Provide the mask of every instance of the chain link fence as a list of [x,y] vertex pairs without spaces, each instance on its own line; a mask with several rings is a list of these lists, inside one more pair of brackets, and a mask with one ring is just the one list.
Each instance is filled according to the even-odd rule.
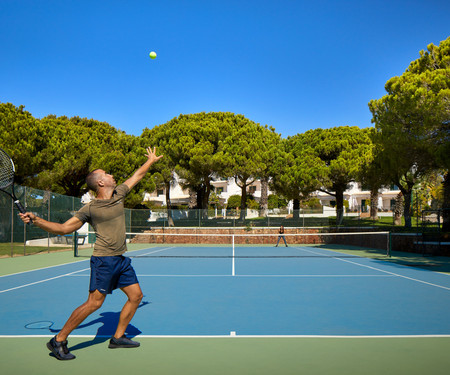
[[[72,243],[65,236],[56,236],[48,233],[32,225],[25,225],[20,218],[12,200],[5,194],[0,194],[0,256],[28,255],[27,254],[60,249],[61,247],[70,248]],[[37,189],[15,185],[15,193],[27,210],[47,220],[62,223],[69,219],[75,211],[83,206],[79,198],[71,197]]]
[[[343,216],[337,215],[335,210],[329,207],[324,207],[320,209],[304,209],[294,212],[284,209],[277,209],[269,210],[263,215],[257,210],[248,209],[244,215],[237,209],[220,209],[211,208],[207,210],[185,209],[169,209],[163,207],[148,209],[126,209],[126,231],[138,233],[158,228],[183,227],[192,228],[244,228],[250,231],[254,228],[276,228],[281,226],[302,228],[317,227],[357,227],[371,225],[365,220],[361,220],[360,213],[348,213],[344,212]],[[43,252],[57,251],[63,249],[71,249],[75,242],[72,235],[60,236],[50,234],[32,225],[25,225],[20,219],[12,200],[5,194],[0,194],[0,257],[33,254]],[[16,194],[28,210],[47,220],[62,223],[69,219],[83,205],[81,199],[32,188],[20,186],[16,186]],[[76,243],[91,244],[95,241],[94,235],[87,233],[91,231],[86,225],[79,232],[80,236]],[[337,223],[337,217],[341,217],[340,223]],[[387,224],[392,225],[392,217]]]

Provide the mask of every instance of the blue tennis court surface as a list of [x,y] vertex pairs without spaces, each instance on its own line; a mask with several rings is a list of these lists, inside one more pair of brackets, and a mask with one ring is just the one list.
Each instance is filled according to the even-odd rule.
[[[128,335],[169,336],[227,336],[231,335],[270,336],[286,335],[299,336],[355,336],[450,335],[450,275],[399,265],[384,261],[350,256],[318,247],[280,247],[275,254],[267,248],[237,247],[234,256],[227,247],[199,247],[186,254],[186,249],[164,246],[129,252],[145,297],[127,331]],[[0,336],[52,335],[60,329],[73,310],[87,299],[89,279],[89,258],[80,258],[78,262],[0,277]],[[118,290],[106,298],[104,305],[84,322],[72,335],[110,336],[114,333],[120,311],[126,299],[122,291]]]

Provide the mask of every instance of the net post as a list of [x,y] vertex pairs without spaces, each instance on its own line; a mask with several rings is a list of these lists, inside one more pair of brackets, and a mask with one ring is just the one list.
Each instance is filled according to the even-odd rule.
[[390,257],[391,257],[392,243],[392,238],[391,231],[388,232],[388,237],[387,242],[388,240],[387,252],[387,256]]
[[235,237],[233,233],[232,238],[232,276],[235,276]]
[[79,232],[75,231],[73,233],[73,245],[74,257],[78,257],[78,233]]
[[12,199],[11,201],[11,214],[10,218],[11,222],[11,258],[14,257],[14,205]]

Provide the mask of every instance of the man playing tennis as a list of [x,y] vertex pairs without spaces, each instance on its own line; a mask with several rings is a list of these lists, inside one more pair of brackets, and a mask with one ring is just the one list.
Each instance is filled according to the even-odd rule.
[[122,348],[139,347],[139,343],[131,340],[125,336],[125,331],[136,311],[142,299],[143,295],[130,259],[123,256],[126,251],[125,217],[124,200],[129,191],[145,176],[151,165],[160,159],[162,155],[156,157],[156,149],[146,148],[147,161],[135,171],[133,175],[122,184],[117,186],[113,176],[100,169],[96,169],[89,174],[86,179],[87,186],[96,193],[96,198],[83,207],[71,218],[64,223],[50,222],[38,217],[32,213],[19,214],[25,223],[31,222],[38,227],[48,232],[60,235],[69,234],[79,229],[86,221],[92,225],[96,234],[96,240],[91,261],[91,275],[88,299],[85,303],[75,309],[59,333],[46,344],[48,348],[59,360],[68,360],[76,358],[67,348],[67,337],[76,328],[91,314],[102,306],[107,294],[111,294],[113,290],[119,288],[127,295],[128,299],[122,309],[116,331],[109,343],[109,348]]

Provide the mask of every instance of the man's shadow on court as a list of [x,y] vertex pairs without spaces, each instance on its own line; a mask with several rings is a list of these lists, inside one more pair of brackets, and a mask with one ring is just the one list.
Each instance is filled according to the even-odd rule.
[[[79,329],[91,326],[98,324],[101,324],[97,331],[96,335],[91,341],[87,341],[70,347],[70,351],[74,351],[82,349],[95,345],[103,343],[109,340],[116,330],[120,315],[120,311],[118,312],[104,312],[100,314],[100,317],[84,324],[79,325],[75,331]],[[127,337],[133,337],[138,335],[142,332],[136,327],[131,324],[127,325],[126,333]],[[142,302],[138,308],[140,308],[150,303],[151,302]],[[57,334],[60,330],[50,328],[50,331]]]

